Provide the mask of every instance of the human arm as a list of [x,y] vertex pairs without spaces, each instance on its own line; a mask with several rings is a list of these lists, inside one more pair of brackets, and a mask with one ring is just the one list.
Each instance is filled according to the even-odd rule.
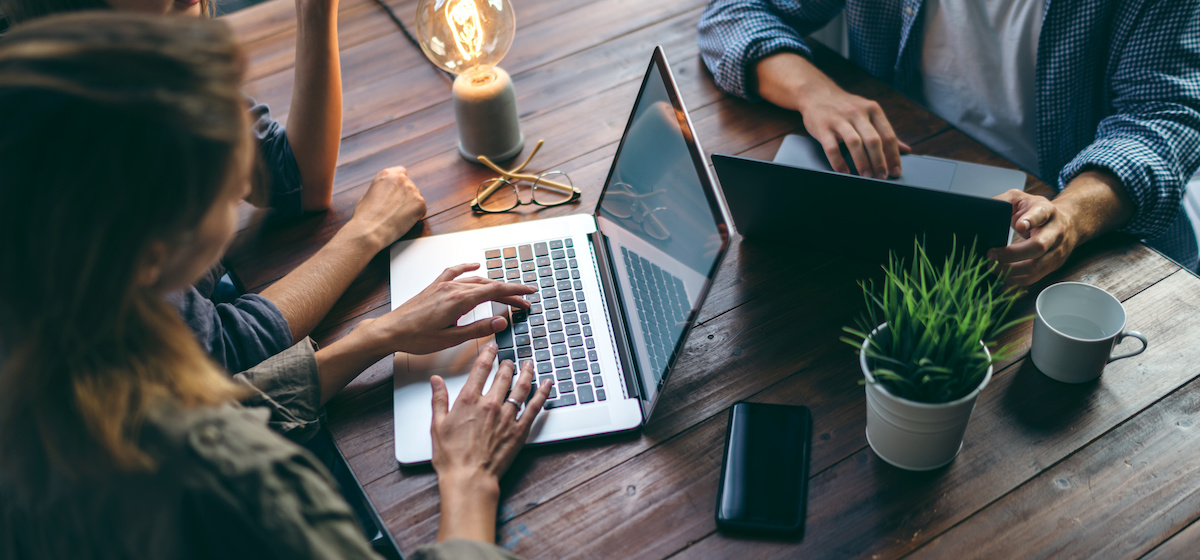
[[841,1],[799,2],[776,0],[717,0],[709,4],[699,23],[701,54],[719,86],[727,92],[752,100],[761,98],[781,107],[800,112],[810,135],[821,143],[833,169],[844,173],[849,171],[838,144],[845,144],[859,174],[883,178],[902,174],[901,154],[910,151],[908,146],[899,140],[878,103],[846,92],[810,62],[812,52],[802,37],[826,24],[844,5]]
[[498,350],[495,343],[484,346],[451,410],[448,406],[448,394],[444,380],[437,376],[431,377],[433,416],[431,429],[433,444],[433,467],[437,473],[441,503],[441,517],[437,539],[439,543],[459,539],[491,543],[495,540],[496,513],[499,501],[499,480],[524,444],[532,425],[548,396],[552,384],[549,380],[542,382],[519,415],[522,407],[506,400],[524,403],[531,390],[534,377],[532,362],[525,362],[514,385],[512,363],[506,360],[500,366],[489,391],[483,395],[483,389]]
[[300,172],[300,177],[304,187],[301,193],[303,210],[307,212],[328,210],[331,204],[332,190],[341,136],[342,116],[342,92],[337,30],[338,0],[296,0],[297,24],[294,84],[286,134]]
[[260,295],[270,300],[286,319],[294,341],[299,341],[309,334],[375,255],[395,241],[424,216],[426,207],[423,198],[402,167],[393,167],[379,172],[356,207],[353,216],[324,247],[294,270],[263,290]]
[[1093,238],[1113,230],[1128,222],[1134,212],[1134,206],[1120,182],[1113,174],[1103,169],[1090,169],[1081,173],[1053,200],[1014,189],[1001,194],[996,198],[1012,203],[1014,208],[1011,225],[1020,239],[1007,247],[989,250],[988,257],[1008,269],[1007,283],[1028,287],[1062,266],[1075,248]]
[[[1148,239],[1162,234],[1180,216],[1180,202],[1185,182],[1200,164],[1200,88],[1200,58],[1195,45],[1200,44],[1200,5],[1181,10],[1176,3],[1148,2],[1141,4],[1134,25],[1117,26],[1112,37],[1115,62],[1111,64],[1111,76],[1102,89],[1111,99],[1111,112],[1098,123],[1093,141],[1064,163],[1057,178],[1061,193],[1052,202],[1032,195],[1005,193],[1010,201],[1021,200],[1014,208],[1013,228],[1024,236],[1033,225],[1033,238],[990,254],[1002,263],[1027,263],[1013,271],[1012,281],[1031,284],[1059,267],[1076,246],[1105,231],[1118,230]],[[1052,149],[1042,151],[1043,157],[1056,151],[1054,143],[1070,135],[1043,134]],[[1030,224],[1021,223],[1025,212],[1032,212]],[[1058,163],[1043,161],[1043,167],[1055,167]]]
[[427,288],[394,310],[376,319],[365,320],[347,336],[319,351],[316,356],[320,372],[321,402],[325,402],[366,368],[388,354],[399,351],[417,354],[426,354],[455,346],[465,341],[490,335],[503,330],[507,325],[507,320],[501,317],[481,319],[467,325],[455,325],[458,319],[483,302],[494,301],[528,309],[529,303],[521,297],[535,292],[537,288],[474,277],[458,278],[463,274],[479,267],[473,263],[449,267]]

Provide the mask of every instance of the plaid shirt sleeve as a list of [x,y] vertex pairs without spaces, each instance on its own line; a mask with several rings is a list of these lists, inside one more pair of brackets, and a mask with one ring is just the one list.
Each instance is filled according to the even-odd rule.
[[1164,232],[1177,218],[1186,181],[1200,165],[1200,9],[1195,2],[1147,2],[1142,10],[1121,15],[1134,21],[1115,22],[1114,29],[1129,30],[1121,35],[1122,43],[1114,52],[1117,59],[1107,83],[1113,112],[1099,123],[1094,141],[1062,168],[1058,178],[1060,189],[1089,167],[1105,168],[1118,176],[1136,206],[1136,215],[1122,230],[1141,237],[1154,237]]
[[703,60],[713,75],[718,86],[726,92],[750,100],[759,100],[752,71],[755,64],[763,58],[780,52],[791,51],[810,58],[812,53],[802,37],[821,28],[843,9],[846,0],[821,0],[807,1],[785,0],[712,0],[705,9],[699,24],[699,44]]

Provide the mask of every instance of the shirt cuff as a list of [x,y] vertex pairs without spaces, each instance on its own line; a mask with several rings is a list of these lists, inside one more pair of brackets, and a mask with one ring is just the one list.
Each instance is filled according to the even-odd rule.
[[253,393],[243,401],[243,405],[249,407],[263,407],[270,411],[269,427],[294,441],[302,442],[312,437],[320,425],[320,380],[315,354],[317,346],[309,337],[254,367],[234,375],[234,379],[252,389]]
[[1058,181],[1060,191],[1081,173],[1091,167],[1103,168],[1114,174],[1121,182],[1123,187],[1135,206],[1135,215],[1120,231],[1144,238],[1156,237],[1166,231],[1178,216],[1184,184],[1178,173],[1171,169],[1155,151],[1138,139],[1126,137],[1111,137],[1098,140],[1081,152],[1061,170]]
[[522,560],[518,556],[509,551],[495,545],[467,539],[451,539],[440,543],[422,546],[416,549],[409,558],[413,560]]

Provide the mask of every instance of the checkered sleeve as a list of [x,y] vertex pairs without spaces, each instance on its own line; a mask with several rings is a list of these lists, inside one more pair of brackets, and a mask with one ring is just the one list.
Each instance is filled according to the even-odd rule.
[[844,7],[845,0],[712,0],[705,9],[699,24],[699,44],[703,60],[713,75],[718,86],[727,92],[749,100],[759,100],[752,70],[757,62],[766,57],[780,52],[791,51],[809,58],[812,53],[802,37],[823,27]]
[[1105,168],[1119,177],[1136,207],[1135,216],[1122,230],[1147,239],[1163,233],[1177,218],[1186,181],[1200,166],[1200,5],[1196,2],[1152,2],[1140,13],[1128,15],[1137,22],[1122,22],[1131,30],[1118,54],[1120,60],[1109,82],[1113,112],[1099,123],[1094,142],[1078,154],[1062,170],[1058,179],[1060,189],[1089,167]]

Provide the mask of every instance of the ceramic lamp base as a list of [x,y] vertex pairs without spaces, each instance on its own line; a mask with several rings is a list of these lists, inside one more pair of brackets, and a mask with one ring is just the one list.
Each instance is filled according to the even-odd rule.
[[477,156],[483,155],[496,162],[512,159],[523,150],[524,139],[520,129],[515,101],[515,93],[510,76],[501,68],[495,67],[485,72],[461,74],[455,80],[453,86],[453,97],[459,136],[459,153],[470,162],[478,163]]

